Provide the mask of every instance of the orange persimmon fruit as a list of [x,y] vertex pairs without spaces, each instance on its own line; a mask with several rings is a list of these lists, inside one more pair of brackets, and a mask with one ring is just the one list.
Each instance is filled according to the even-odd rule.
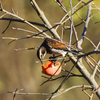
[[[45,65],[42,65],[42,73],[44,73],[44,74],[52,76],[52,75],[56,76],[56,75],[60,74],[62,68],[59,61],[56,61],[54,65],[54,62],[49,60],[50,61],[47,61]],[[54,75],[54,73],[55,73],[55,74]]]

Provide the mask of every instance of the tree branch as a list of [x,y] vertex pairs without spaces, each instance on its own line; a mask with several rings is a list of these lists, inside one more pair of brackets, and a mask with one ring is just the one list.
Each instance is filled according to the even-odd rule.
[[[40,9],[36,2],[34,1],[36,0],[30,0],[31,3],[33,8],[34,8],[38,15],[44,23],[49,30],[51,27],[52,27],[50,23],[45,16],[42,10],[40,10]],[[54,37],[59,38],[60,38],[58,34],[54,28],[50,30],[51,33]]]

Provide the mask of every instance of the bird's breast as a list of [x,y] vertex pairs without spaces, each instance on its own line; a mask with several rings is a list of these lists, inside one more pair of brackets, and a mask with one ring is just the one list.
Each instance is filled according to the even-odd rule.
[[64,57],[67,53],[68,52],[63,50],[52,48],[51,51],[52,54],[61,55]]

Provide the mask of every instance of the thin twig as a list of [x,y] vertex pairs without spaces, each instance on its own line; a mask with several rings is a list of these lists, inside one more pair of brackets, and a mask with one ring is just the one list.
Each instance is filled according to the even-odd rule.
[[[71,19],[70,23],[71,21],[71,27],[69,40],[69,46],[71,45],[72,37],[73,30],[72,29],[74,25],[73,24],[73,17],[72,15],[70,21]],[[71,15],[73,13],[72,6],[72,0],[70,0],[71,11]],[[71,48],[69,48],[69,49],[70,49]]]
[[10,93],[20,95],[52,95],[49,93],[24,93],[20,92],[22,93],[18,92],[12,92],[8,91],[7,93]]
[[[11,18],[5,18],[1,16],[0,19],[0,20],[4,20],[17,22],[25,23],[23,20]],[[45,27],[46,28],[44,24],[39,23],[30,21],[27,21],[30,23],[41,27]],[[6,14],[6,13],[5,12],[5,14]]]
[[28,50],[31,50],[39,48],[40,47],[36,47],[32,48],[25,48],[13,49],[16,51]]
[[85,20],[81,18],[78,14],[78,13],[75,14],[81,19],[84,24],[85,22]]
[[[54,75],[57,71],[58,69],[57,69],[55,73],[47,80],[43,82],[40,86],[41,86],[50,80],[51,80]],[[63,61],[62,59],[60,66],[57,68],[60,68],[62,65],[65,59],[63,57]],[[65,55],[65,57],[66,57],[66,56]]]
[[100,44],[100,40],[97,46],[96,45],[95,51],[99,50]]
[[89,93],[85,91],[86,89],[85,90],[85,85],[83,83],[82,91],[91,99],[92,99],[92,95],[89,94]]
[[53,96],[54,94],[58,92],[58,91],[62,86],[69,77],[69,76],[73,69],[77,64],[77,61],[72,67],[67,75],[61,83],[57,89],[53,92],[52,91],[52,95],[47,99],[50,100]]
[[39,32],[43,32],[41,33],[48,37],[50,38],[51,37],[42,31],[42,30],[30,23],[26,20],[22,18],[15,14],[9,12],[4,9],[2,9],[2,11],[9,15],[13,16],[23,21],[27,24],[35,29]]
[[7,26],[3,32],[1,33],[4,34],[5,32],[9,27],[11,23],[11,22],[10,20]]
[[[73,89],[80,88],[84,87],[82,86],[84,85],[76,85],[78,86],[73,86],[68,88],[63,91],[61,91],[61,92],[57,94],[52,97],[53,98],[60,96],[60,95],[65,93]],[[92,87],[88,85],[83,86],[88,89],[92,89]]]
[[85,34],[86,36],[87,28],[89,23],[91,11],[91,3],[90,1],[93,1],[91,0],[89,1],[90,3],[88,5],[88,10],[86,20],[84,24],[84,28],[83,32],[81,36],[81,38],[78,42],[78,47],[81,48],[83,48],[81,46],[83,42],[84,38]]
[[[57,2],[66,14],[59,23],[60,26],[60,23],[64,23],[62,24],[66,23],[61,21],[63,21],[65,17],[68,17],[68,19],[70,22],[71,24],[72,22],[69,15],[68,14],[67,10],[65,8],[61,2],[59,2],[59,0]],[[72,25],[72,29],[73,29],[75,36],[77,42],[78,40],[78,38],[77,33],[73,24],[70,25]],[[71,18],[73,14],[73,11],[72,13],[73,8],[71,8],[71,13],[72,11]],[[56,29],[58,28],[57,26]]]
[[93,93],[95,94],[100,88],[100,85]]
[[100,53],[100,51],[90,51],[92,52],[85,53],[78,56],[80,58],[84,56],[87,56],[92,54],[96,54]]
[[96,45],[92,42],[93,41],[88,38],[89,37],[84,36],[84,38],[88,40],[94,47],[95,49],[96,47]]
[[[82,8],[92,2],[94,0],[90,0],[90,1],[83,5],[77,9],[76,8],[76,12],[75,10],[71,16],[73,15]],[[62,24],[69,20],[70,19],[70,15],[69,17],[60,23],[57,24]],[[67,13],[66,17],[68,15]]]
[[100,58],[99,61],[98,61],[92,74],[91,77],[95,77],[96,72],[99,66],[98,66],[100,63]]
[[[40,9],[35,0],[30,0],[31,3],[33,8],[34,8],[38,15],[44,23],[46,26],[46,28],[47,26],[49,30],[51,27],[52,27],[50,23],[46,17],[45,16],[42,10]],[[51,31],[51,33],[54,37],[59,38],[60,38],[58,34],[55,29],[52,29],[48,31]]]

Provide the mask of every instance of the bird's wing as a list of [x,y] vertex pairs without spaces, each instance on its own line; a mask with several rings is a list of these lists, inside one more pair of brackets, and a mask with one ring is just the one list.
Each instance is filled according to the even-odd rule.
[[[46,39],[47,44],[53,48],[58,49],[64,50],[68,50],[69,46],[69,43],[68,42],[63,40],[63,43],[57,42],[60,40],[58,39],[57,38],[58,41],[56,41],[52,39],[48,39],[50,38]],[[70,47],[71,51],[79,53],[77,52],[83,52],[83,50],[75,47],[76,46],[70,45]]]
[[64,44],[54,40],[50,39],[46,39],[47,44],[53,48],[58,49],[62,49],[67,50],[67,47],[68,43],[66,41],[65,45],[66,43],[66,47]]

